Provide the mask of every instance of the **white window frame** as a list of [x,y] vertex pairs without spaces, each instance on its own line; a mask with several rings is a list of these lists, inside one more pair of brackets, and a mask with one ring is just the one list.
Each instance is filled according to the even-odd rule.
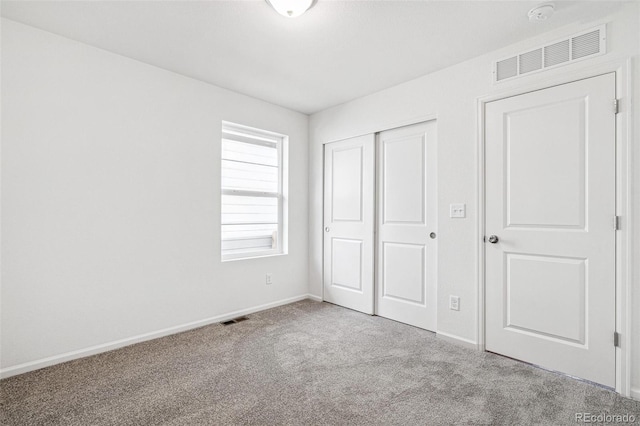
[[[221,188],[221,194],[220,198],[222,207],[222,196],[231,195],[272,198],[277,198],[278,214],[277,233],[273,248],[268,250],[257,250],[243,253],[227,254],[222,254],[222,226],[222,212],[220,216],[220,235],[221,262],[287,254],[287,235],[288,203],[287,197],[288,181],[287,177],[288,163],[288,136],[278,133],[255,128],[225,121],[222,121],[221,143],[226,135],[233,135],[233,140],[257,145],[272,146],[275,142],[278,158],[278,187],[277,192],[256,191],[232,189]],[[264,144],[260,143],[260,139],[265,140]],[[242,137],[246,135],[252,138]],[[221,158],[220,165],[223,163]],[[222,149],[222,142],[220,148]]]

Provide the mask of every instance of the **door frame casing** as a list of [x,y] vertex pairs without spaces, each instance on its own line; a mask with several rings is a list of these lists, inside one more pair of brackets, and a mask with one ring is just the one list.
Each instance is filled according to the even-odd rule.
[[633,123],[632,114],[633,80],[632,58],[626,57],[555,75],[516,87],[496,91],[476,99],[477,121],[477,139],[476,152],[478,171],[477,181],[478,185],[476,204],[478,214],[477,267],[478,284],[477,293],[477,348],[485,352],[485,289],[485,220],[486,216],[485,193],[485,105],[490,102],[610,73],[615,73],[616,80],[615,87],[616,97],[619,101],[619,111],[615,118],[616,180],[616,215],[621,217],[621,225],[616,232],[615,285],[615,319],[616,331],[620,336],[619,346],[615,348],[615,391],[626,397],[631,397],[631,342],[633,259],[633,227],[635,218],[632,204],[634,188],[632,172],[634,164],[633,149]]

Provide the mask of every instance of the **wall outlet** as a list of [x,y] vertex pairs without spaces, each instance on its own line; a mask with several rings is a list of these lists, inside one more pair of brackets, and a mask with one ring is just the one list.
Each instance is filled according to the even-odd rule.
[[452,310],[459,311],[460,307],[460,298],[457,296],[450,295],[449,306],[449,308]]
[[272,273],[267,273],[266,276],[266,285],[271,285],[272,283]]
[[453,218],[465,218],[466,216],[466,205],[464,204],[450,204],[450,217]]

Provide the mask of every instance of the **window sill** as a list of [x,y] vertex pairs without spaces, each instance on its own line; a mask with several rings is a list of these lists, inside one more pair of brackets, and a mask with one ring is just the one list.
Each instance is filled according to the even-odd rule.
[[265,258],[272,257],[285,256],[288,254],[286,253],[271,253],[267,254],[253,254],[245,256],[232,257],[224,258],[221,259],[221,262],[225,263],[228,262],[232,262],[246,260]]

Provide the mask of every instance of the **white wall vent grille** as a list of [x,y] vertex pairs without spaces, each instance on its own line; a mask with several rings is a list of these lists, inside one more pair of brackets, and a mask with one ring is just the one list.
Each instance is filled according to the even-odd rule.
[[567,62],[570,60],[570,43],[568,39],[560,42],[549,45],[544,47],[544,66],[549,67]]
[[518,75],[518,68],[517,57],[513,57],[501,61],[497,63],[496,70],[496,75],[498,80],[505,80],[503,79],[514,77]]
[[600,40],[599,29],[591,32],[578,36],[572,38],[571,47],[572,45],[572,59],[576,59],[596,54],[600,51]]
[[542,69],[542,48],[519,55],[519,73],[522,74]]
[[606,24],[596,28],[585,31],[564,39],[558,40],[535,49],[494,62],[494,82],[498,82],[524,75],[548,69],[606,53]]

